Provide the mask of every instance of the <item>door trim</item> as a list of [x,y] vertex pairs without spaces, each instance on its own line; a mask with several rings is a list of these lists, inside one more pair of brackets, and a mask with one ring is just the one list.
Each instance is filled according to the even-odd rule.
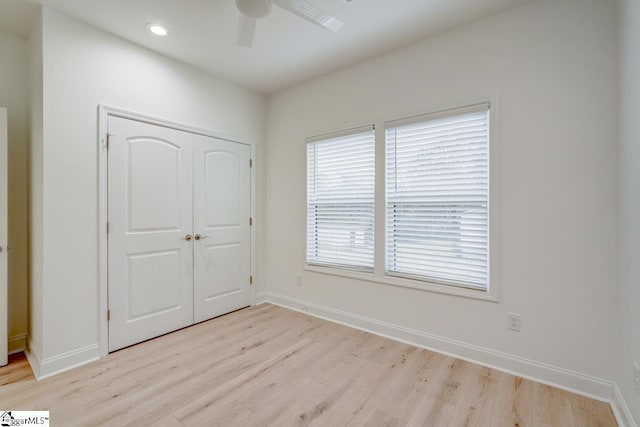
[[9,177],[8,172],[8,110],[4,107],[0,107],[0,250],[0,355],[0,366],[5,366],[8,362],[8,342],[9,302],[8,289],[9,283],[8,272],[9,268],[8,241],[8,225],[9,215],[8,211],[9,195],[8,181]]
[[[99,354],[101,358],[108,354],[108,322],[107,318],[108,302],[108,261],[107,228],[108,213],[107,194],[108,171],[107,164],[107,144],[108,120],[110,116],[123,118],[191,133],[219,139],[250,146],[250,158],[254,161],[254,166],[250,170],[250,212],[255,224],[256,214],[256,197],[255,193],[256,183],[255,166],[256,142],[244,142],[240,137],[160,118],[100,104],[98,108],[98,220],[98,274],[99,278],[98,319]],[[256,244],[256,228],[254,224],[250,231],[250,275],[255,277]],[[251,305],[255,304],[256,298],[255,284],[251,289]]]

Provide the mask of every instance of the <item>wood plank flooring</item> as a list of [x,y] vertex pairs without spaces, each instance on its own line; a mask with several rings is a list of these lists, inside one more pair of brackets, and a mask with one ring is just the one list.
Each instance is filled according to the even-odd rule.
[[617,426],[610,405],[494,370],[264,303],[111,354],[106,358],[39,382],[35,381],[23,353],[11,356],[9,365],[0,369],[0,409],[51,410],[51,426],[95,426],[99,425],[138,426],[431,426]]

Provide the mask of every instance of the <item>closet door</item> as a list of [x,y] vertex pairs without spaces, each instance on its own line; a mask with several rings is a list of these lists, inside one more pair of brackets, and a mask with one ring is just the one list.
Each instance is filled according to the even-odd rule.
[[196,323],[251,305],[251,300],[249,279],[250,270],[250,148],[246,145],[204,136],[194,136],[194,231],[195,235],[194,250],[194,317]]
[[108,270],[110,320],[109,325],[109,350],[112,351],[193,324],[193,223],[192,134],[123,118],[109,117],[108,129],[111,136],[108,151],[108,215],[109,219],[108,250],[109,265]]
[[8,168],[7,159],[7,135],[8,133],[7,112],[6,108],[0,107],[0,366],[6,365],[8,361],[7,353],[8,349],[8,260],[8,230],[7,226],[8,218],[8,191],[7,182],[8,178],[7,173]]

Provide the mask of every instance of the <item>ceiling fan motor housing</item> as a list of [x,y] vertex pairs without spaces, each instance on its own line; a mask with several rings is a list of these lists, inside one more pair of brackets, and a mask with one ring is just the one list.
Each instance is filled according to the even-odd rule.
[[239,11],[244,15],[249,17],[258,19],[266,17],[270,13],[272,6],[272,0],[236,0],[236,5]]

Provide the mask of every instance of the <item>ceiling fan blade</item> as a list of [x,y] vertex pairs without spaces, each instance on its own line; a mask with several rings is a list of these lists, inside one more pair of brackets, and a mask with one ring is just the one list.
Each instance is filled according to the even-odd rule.
[[313,23],[331,31],[336,32],[340,30],[344,24],[341,20],[335,17],[306,0],[274,0],[273,3],[282,8]]
[[241,13],[238,24],[237,39],[237,45],[243,47],[251,47],[253,42],[255,30],[257,22],[257,18],[248,17]]

